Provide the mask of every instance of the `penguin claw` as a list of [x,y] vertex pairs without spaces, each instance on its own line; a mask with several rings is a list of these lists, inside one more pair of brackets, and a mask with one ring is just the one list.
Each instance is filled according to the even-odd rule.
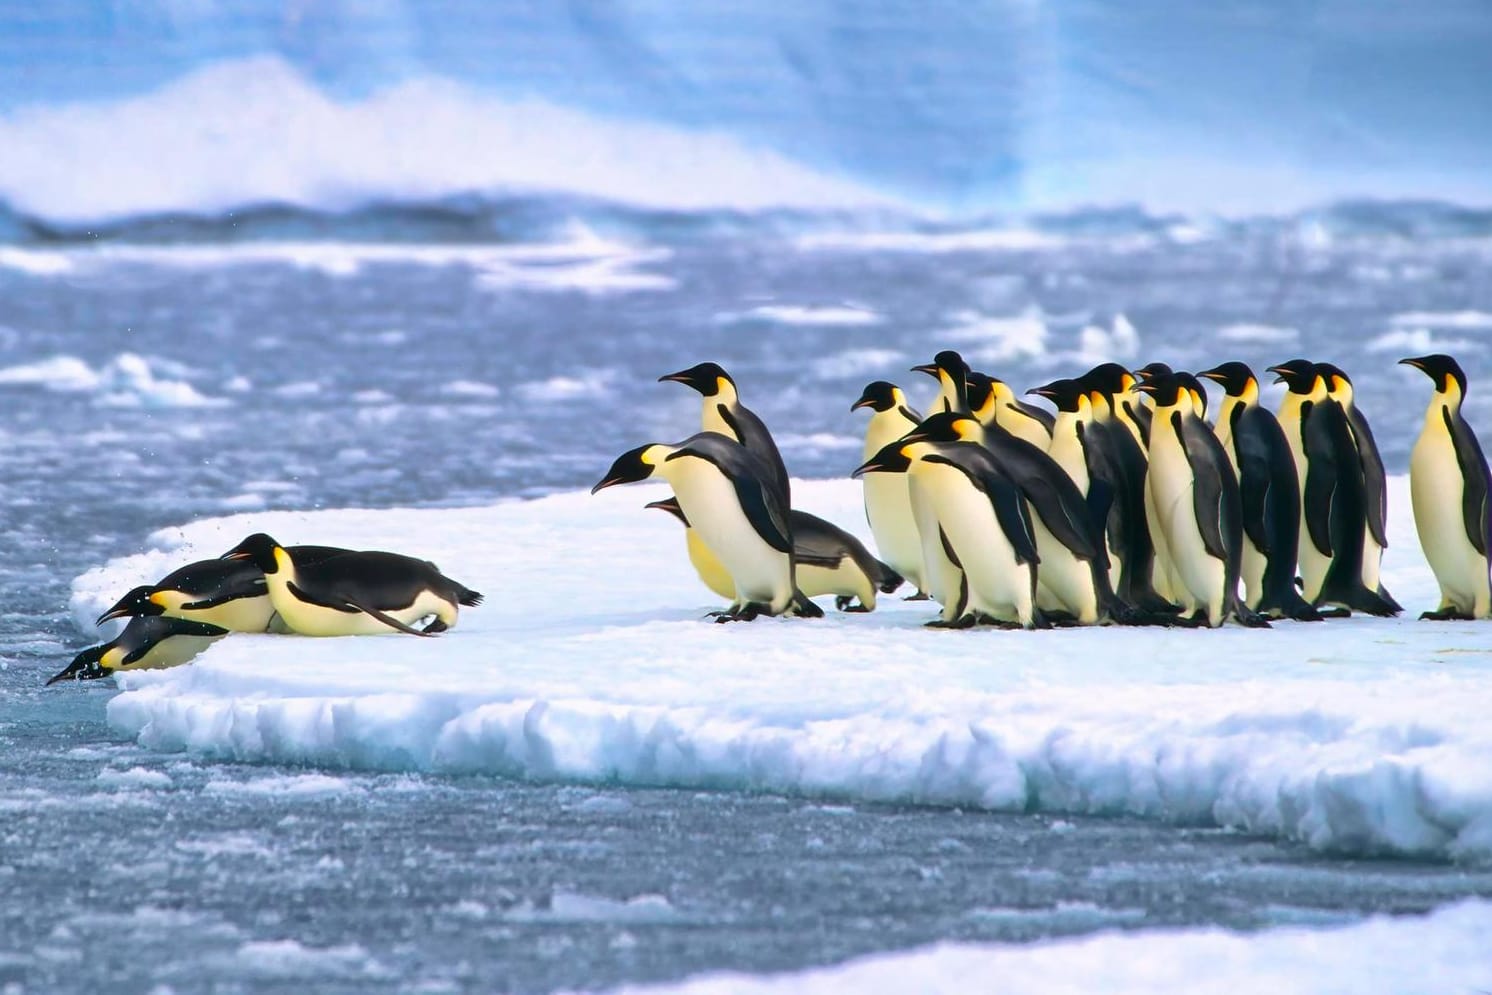
[[911,595],[906,596],[902,600],[910,602],[919,601],[926,601],[931,600],[931,596],[927,592],[919,591]]

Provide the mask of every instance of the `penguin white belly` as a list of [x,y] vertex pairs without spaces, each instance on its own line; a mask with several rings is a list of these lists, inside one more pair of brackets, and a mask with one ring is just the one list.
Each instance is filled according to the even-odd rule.
[[1177,580],[1168,540],[1155,506],[1155,498],[1148,482],[1149,474],[1147,470],[1147,483],[1144,499],[1147,527],[1151,536],[1154,553],[1151,572],[1151,584],[1156,593],[1166,600],[1178,605],[1185,612],[1195,609],[1188,593]]
[[1381,563],[1384,547],[1379,545],[1369,529],[1365,528],[1364,532],[1361,576],[1365,587],[1371,591],[1377,592],[1381,585]]
[[1045,610],[1061,610],[1074,615],[1082,624],[1095,624],[1098,619],[1098,607],[1089,564],[1079,559],[1048,530],[1039,517],[1033,511],[1032,520],[1040,564],[1038,570],[1037,605]]
[[735,587],[729,573],[721,562],[692,528],[685,529],[687,551],[689,559],[699,577],[706,587],[719,596],[734,602],[736,595]]
[[1007,407],[996,410],[995,420],[998,425],[1017,437],[1022,439],[1045,451],[1052,442],[1052,436],[1041,422],[1013,407]]
[[[780,614],[789,606],[793,593],[792,565],[789,555],[770,546],[755,529],[742,509],[733,483],[708,463],[698,467],[685,467],[669,476],[681,506],[693,529],[730,575],[739,601],[766,605],[772,614]],[[697,459],[688,463],[704,463]]]
[[165,669],[185,664],[197,656],[211,644],[224,636],[173,635],[156,643],[138,660],[125,666],[114,667],[110,669],[125,670]]
[[796,579],[800,590],[809,598],[827,595],[857,598],[864,607],[874,610],[876,600],[875,586],[851,557],[847,556],[834,568],[799,563],[796,567]]
[[1480,618],[1492,617],[1492,595],[1489,591],[1488,560],[1472,546],[1465,529],[1462,503],[1464,482],[1449,433],[1437,425],[1422,432],[1411,453],[1410,484],[1413,512],[1421,545],[1442,592],[1442,607],[1452,607]]
[[919,541],[922,549],[924,577],[930,586],[926,590],[943,608],[942,617],[944,621],[954,621],[960,613],[964,581],[962,570],[949,559],[943,547],[933,492],[937,489],[940,475],[960,473],[953,469],[915,460],[908,473],[910,498],[919,532]]
[[[386,635],[398,632],[364,612],[344,612],[302,601],[289,591],[286,579],[280,574],[267,575],[271,600],[282,621],[296,634],[317,637],[360,635]],[[412,625],[423,617],[435,615],[453,627],[457,608],[429,591],[422,591],[409,606],[397,609],[381,609],[389,616],[407,625]]]
[[927,584],[924,574],[922,544],[910,497],[910,482],[908,474],[871,473],[864,476],[864,495],[867,517],[880,557],[920,591],[927,591]]
[[1308,464],[1300,437],[1301,429],[1298,410],[1286,406],[1281,409],[1279,417],[1297,472],[1297,481],[1301,509],[1298,554],[1303,599],[1314,604],[1319,595],[1332,559],[1320,553],[1312,540],[1307,508],[1304,499],[1308,468]]
[[1211,626],[1221,625],[1224,617],[1226,578],[1226,564],[1207,553],[1196,519],[1192,471],[1179,442],[1173,438],[1152,447],[1151,455],[1151,479],[1156,513],[1167,542],[1179,591],[1188,596],[1191,610],[1204,608]]
[[174,591],[162,591],[152,597],[161,604],[166,615],[208,623],[236,632],[265,632],[275,611],[267,592],[261,596],[235,599],[207,609],[193,610],[183,610],[182,605],[191,602],[191,598]]
[[938,517],[962,564],[967,587],[966,611],[986,615],[1001,621],[1016,622],[1030,628],[1034,619],[1030,564],[1017,564],[1013,546],[1001,527],[987,496],[964,480],[945,479],[936,494]]

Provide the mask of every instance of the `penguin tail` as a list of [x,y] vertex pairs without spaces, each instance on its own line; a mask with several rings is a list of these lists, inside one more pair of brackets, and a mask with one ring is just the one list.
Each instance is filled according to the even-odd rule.
[[811,600],[799,589],[795,587],[793,597],[784,614],[795,617],[808,618],[824,618],[824,610]]
[[882,593],[893,593],[903,584],[905,579],[897,572],[884,562],[877,560],[876,563],[880,573],[876,581],[877,589]]
[[484,600],[484,595],[478,592],[462,587],[458,587],[457,594],[457,599],[459,604],[467,607],[475,607],[481,605]]

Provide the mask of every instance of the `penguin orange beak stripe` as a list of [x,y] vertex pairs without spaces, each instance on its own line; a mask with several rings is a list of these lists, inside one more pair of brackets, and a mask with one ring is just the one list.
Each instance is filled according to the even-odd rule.
[[1152,383],[1147,382],[1134,385],[1134,390],[1154,396],[1158,388]]

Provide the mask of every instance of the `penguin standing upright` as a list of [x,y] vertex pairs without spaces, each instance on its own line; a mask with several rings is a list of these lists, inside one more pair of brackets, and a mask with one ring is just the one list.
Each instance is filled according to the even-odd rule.
[[932,363],[912,367],[910,371],[924,373],[936,379],[939,385],[939,392],[931,408],[931,413],[948,412],[968,414],[971,410],[968,393],[968,380],[970,369],[959,353],[953,350],[942,350],[936,354]]
[[972,371],[968,374],[968,397],[970,413],[983,424],[999,426],[1012,434],[1044,450],[1050,445],[1055,421],[1054,416],[1040,407],[1020,401],[1010,387],[1003,381],[980,372]]
[[715,615],[718,621],[751,620],[762,614],[777,615],[792,613],[807,617],[822,617],[823,611],[798,590],[794,581],[792,536],[785,502],[773,481],[773,469],[766,461],[733,439],[717,432],[701,432],[675,445],[649,443],[619,455],[605,477],[592,488],[592,494],[614,485],[645,480],[655,475],[665,478],[673,489],[685,519],[729,572],[738,599],[731,609]]
[[1410,455],[1410,489],[1417,531],[1425,553],[1442,591],[1438,609],[1422,613],[1422,619],[1484,619],[1492,617],[1492,582],[1489,578],[1489,534],[1492,530],[1492,504],[1489,500],[1489,467],[1477,438],[1461,411],[1467,388],[1466,376],[1455,359],[1440,353],[1399,361],[1421,370],[1434,381],[1436,388],[1426,412],[1423,427]]
[[[864,476],[863,481],[866,516],[879,553],[894,570],[917,588],[916,597],[927,597],[928,586],[923,574],[921,543],[911,503],[908,477],[903,474],[882,473]],[[909,405],[900,387],[885,381],[876,381],[867,385],[851,411],[867,407],[872,410],[862,453],[862,460],[868,460],[887,445],[909,433],[923,418]]]
[[1214,430],[1238,475],[1243,519],[1242,573],[1248,607],[1264,615],[1307,621],[1320,620],[1322,616],[1301,597],[1294,586],[1300,531],[1300,491],[1294,462],[1285,435],[1274,415],[1260,405],[1259,384],[1250,367],[1240,362],[1227,362],[1198,375],[1221,384],[1226,392]]
[[1362,577],[1364,587],[1374,592],[1398,612],[1403,607],[1388,593],[1381,580],[1381,562],[1383,551],[1387,546],[1387,487],[1385,470],[1369,421],[1355,401],[1353,384],[1345,372],[1333,364],[1317,363],[1316,369],[1323,379],[1329,397],[1340,404],[1347,416],[1363,477],[1366,506],[1366,518],[1363,536]]
[[1092,368],[1081,378],[1096,395],[1090,393],[1095,409],[1095,415],[1101,419],[1111,418],[1128,429],[1142,450],[1146,449],[1153,415],[1152,408],[1144,402],[1145,394],[1135,392],[1137,381],[1134,375],[1118,363],[1106,362]]
[[1242,540],[1242,511],[1238,484],[1227,455],[1210,428],[1197,417],[1188,384],[1177,375],[1158,374],[1138,389],[1153,396],[1156,404],[1150,435],[1150,457],[1147,488],[1175,565],[1175,575],[1197,607],[1199,619],[1216,628],[1230,616],[1250,627],[1267,627],[1269,623],[1246,606],[1238,596]]
[[[478,606],[484,597],[445,575],[431,562],[384,551],[355,551],[313,563],[299,563],[274,538],[257,532],[223,555],[223,559],[252,561],[264,573],[272,605],[292,632],[309,636],[376,635],[397,631],[420,636],[432,636],[455,626],[461,606]],[[423,630],[412,627],[417,620],[434,616]]]
[[1314,607],[1332,609],[1322,614],[1341,615],[1357,610],[1382,617],[1396,614],[1398,609],[1362,583],[1363,532],[1366,527],[1367,503],[1361,461],[1347,414],[1340,403],[1328,396],[1325,380],[1313,362],[1299,359],[1268,368],[1289,388],[1279,410],[1279,422],[1292,453],[1300,482],[1302,523],[1299,550],[1302,597]]
[[769,469],[768,482],[778,488],[784,509],[791,506],[788,472],[779,451],[770,433],[761,419],[740,401],[735,382],[723,368],[712,362],[704,362],[693,367],[660,377],[658,382],[679,382],[694,389],[702,395],[701,431],[721,434],[739,443],[762,459]]
[[[958,565],[958,586],[943,582],[939,589],[947,598],[942,615],[928,626],[963,628],[980,622],[1029,628],[1046,625],[1036,605],[1038,556],[1029,508],[1016,486],[997,466],[986,449],[965,443],[945,444],[899,440],[890,444],[855,471],[856,476],[871,473],[908,473],[919,477],[919,492],[933,516],[927,533],[935,531],[947,562]],[[945,412],[935,418],[964,417]]]
[[49,679],[47,685],[66,680],[90,680],[111,676],[115,671],[166,668],[187,663],[213,642],[227,635],[229,630],[209,623],[167,615],[133,616],[118,636],[110,642],[82,650],[65,669]]

